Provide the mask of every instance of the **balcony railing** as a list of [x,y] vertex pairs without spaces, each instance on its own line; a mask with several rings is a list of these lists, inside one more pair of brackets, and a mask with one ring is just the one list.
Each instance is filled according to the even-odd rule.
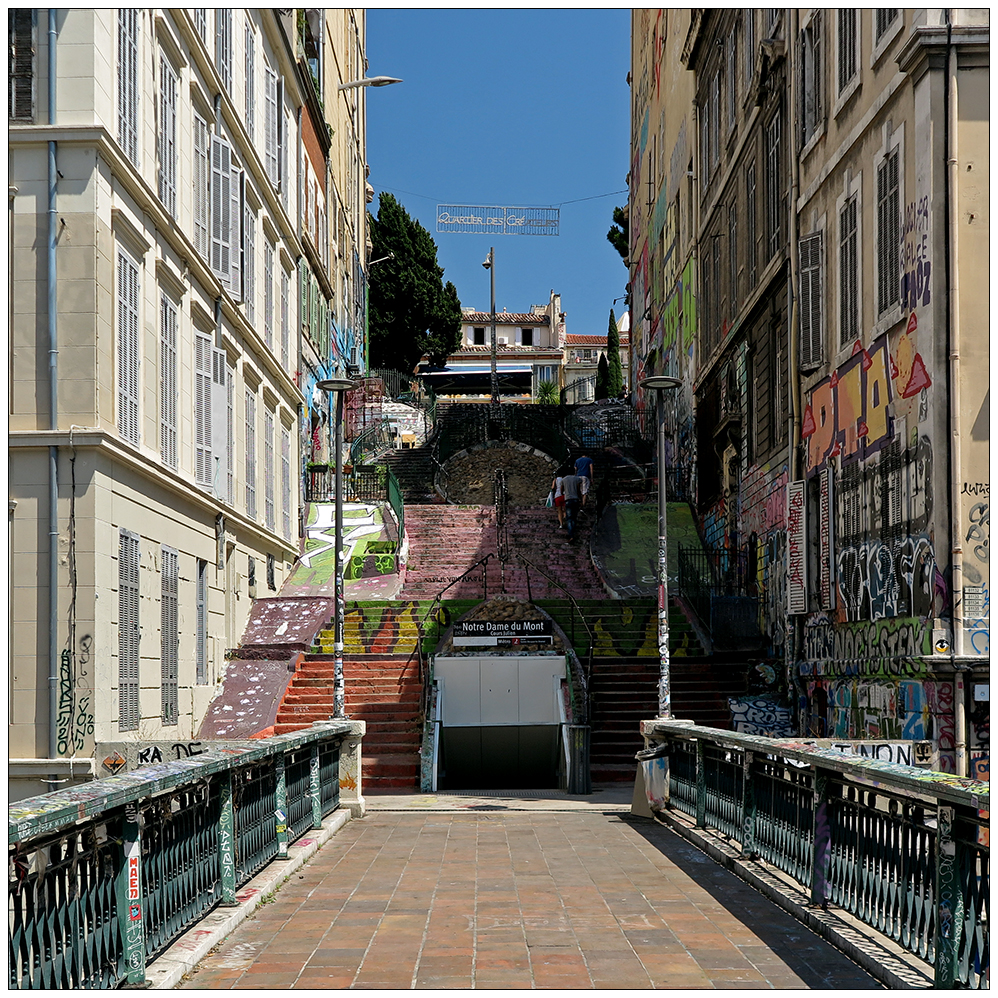
[[922,962],[937,988],[988,988],[989,971],[989,869],[988,784],[910,767],[850,756],[796,742],[733,733],[669,720],[642,721],[642,733],[653,746],[643,763],[652,808],[665,815],[681,813],[687,821],[669,820],[672,825],[714,830],[739,845],[745,860],[759,859],[810,892],[811,906],[836,905]]
[[[292,734],[249,742],[235,742],[180,761],[146,767],[71,789],[28,799],[9,805],[9,989],[113,988],[144,983],[146,965],[214,907],[236,904],[236,891],[273,859],[287,856],[288,845],[340,806],[340,744],[348,737],[353,752],[364,727],[358,722],[332,721]],[[352,774],[359,768],[345,756],[346,771]]]

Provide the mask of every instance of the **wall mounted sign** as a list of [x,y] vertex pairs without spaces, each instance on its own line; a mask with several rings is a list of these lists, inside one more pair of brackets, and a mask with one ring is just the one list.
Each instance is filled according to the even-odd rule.
[[560,208],[540,208],[489,206],[437,205],[437,232],[450,232],[476,234],[519,235],[559,235]]
[[458,622],[454,624],[453,639],[454,646],[488,647],[507,646],[517,646],[524,641],[552,643],[551,621],[545,620],[503,620],[499,621],[475,620]]

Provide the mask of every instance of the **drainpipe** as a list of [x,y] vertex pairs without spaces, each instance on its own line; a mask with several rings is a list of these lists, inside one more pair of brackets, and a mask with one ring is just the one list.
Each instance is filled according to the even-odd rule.
[[[799,160],[798,149],[799,135],[796,48],[799,15],[795,8],[787,8],[786,13],[786,43],[789,140],[790,180],[787,241],[789,270],[788,290],[789,296],[788,353],[787,364],[791,410],[788,420],[788,477],[791,482],[801,479],[800,443],[801,423],[801,403],[799,354],[798,237],[797,201],[799,186]],[[795,691],[800,689],[793,673],[796,662],[800,660],[802,640],[802,621],[797,615],[793,619],[789,669]],[[804,718],[798,717],[798,729],[802,734],[805,730]]]
[[[959,209],[958,198],[958,151],[957,136],[958,104],[957,61],[953,50],[951,9],[946,9],[947,45],[945,70],[944,137],[946,164],[945,170],[947,305],[949,428],[948,433],[950,509],[952,631],[951,660],[957,670],[963,669],[957,661],[964,653],[964,634],[962,613],[963,557],[959,485],[961,466],[961,379],[959,296],[958,234]],[[957,775],[966,776],[968,772],[967,747],[967,718],[964,675],[962,671],[954,671],[955,761]]]
[[[48,571],[49,617],[48,629],[49,667],[48,687],[49,699],[48,754],[50,760],[57,759],[58,740],[57,735],[59,651],[57,634],[59,581],[58,570],[58,447],[53,445],[49,447],[49,562]],[[56,206],[58,174],[56,141],[50,140],[48,144],[48,226],[47,249],[47,307],[50,428],[58,431],[58,389],[57,360],[58,350],[56,249],[58,222]],[[56,9],[48,9],[48,118],[50,126],[56,124]]]

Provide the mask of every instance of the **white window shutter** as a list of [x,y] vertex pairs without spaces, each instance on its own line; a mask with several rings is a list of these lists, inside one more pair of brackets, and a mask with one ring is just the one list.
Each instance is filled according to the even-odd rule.
[[165,207],[172,215],[176,215],[176,180],[177,158],[176,135],[177,109],[177,77],[165,56],[161,55],[160,62],[160,111],[159,134],[159,196]]
[[178,723],[179,708],[178,701],[178,651],[179,639],[178,586],[179,574],[178,567],[179,555],[175,549],[164,546],[161,550],[161,711],[163,724],[174,725]]
[[257,516],[256,493],[256,396],[251,390],[247,389],[245,400],[245,473],[246,505],[247,516],[255,521]]
[[243,172],[235,167],[231,167],[230,198],[231,203],[230,212],[230,266],[229,289],[231,296],[237,301],[242,301],[242,252],[243,244],[242,235],[243,201],[242,194]]
[[264,142],[265,148],[264,163],[267,174],[272,184],[276,186],[279,182],[278,167],[278,90],[276,73],[268,66],[265,70],[265,84],[264,95],[265,103]]
[[211,484],[214,495],[223,502],[228,500],[228,431],[227,357],[224,350],[212,349],[211,408],[211,441],[212,453]]
[[211,244],[210,265],[213,272],[221,281],[225,287],[229,289],[231,278],[231,216],[232,204],[231,189],[232,179],[231,148],[226,139],[214,134],[211,139]]
[[822,341],[822,286],[821,277],[822,255],[822,233],[819,232],[800,240],[799,246],[800,258],[800,272],[799,276],[800,300],[801,362],[808,366],[820,364],[823,358]]
[[289,539],[291,535],[291,476],[290,472],[291,464],[291,436],[289,430],[282,427],[281,436],[281,483],[282,505],[282,523],[283,535]]
[[208,486],[212,485],[212,413],[211,409],[212,355],[212,344],[209,336],[198,333],[195,340],[195,464],[196,480],[199,485]]
[[117,69],[118,97],[118,141],[126,155],[133,163],[137,163],[138,153],[137,91],[138,9],[120,8],[118,12],[118,60]]
[[251,145],[255,144],[255,88],[256,84],[255,71],[255,37],[251,23],[247,21],[245,37],[245,119],[244,123],[249,136]]
[[178,462],[177,431],[177,309],[164,294],[161,299],[160,368],[160,452],[161,458],[166,465],[175,469]]
[[194,218],[194,243],[196,251],[207,261],[209,257],[210,201],[209,194],[211,182],[210,159],[210,136],[207,123],[195,113],[194,118],[193,208]]
[[140,671],[139,644],[139,536],[122,528],[119,533],[118,568],[119,572],[118,669],[119,709],[119,731],[137,730],[140,719],[139,690]]
[[137,266],[123,253],[119,252],[118,259],[117,316],[118,320],[117,339],[117,375],[118,431],[124,439],[135,445],[140,443],[139,400],[139,287]]

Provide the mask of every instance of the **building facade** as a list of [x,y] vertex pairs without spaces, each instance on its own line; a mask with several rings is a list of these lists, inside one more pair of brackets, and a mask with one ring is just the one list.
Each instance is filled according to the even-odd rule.
[[[744,597],[753,601],[765,651],[760,664],[790,699],[798,733],[858,741],[928,741],[936,768],[987,775],[988,483],[982,473],[988,454],[986,287],[987,147],[988,16],[986,10],[746,10],[634,11],[632,51],[631,279],[635,378],[659,372],[682,377],[692,405],[689,433],[681,396],[672,447],[696,455],[695,505],[703,543],[740,577]],[[693,316],[669,306],[677,266],[693,278]],[[695,186],[685,239],[682,180],[664,159],[683,165]],[[681,253],[668,269],[672,191]],[[684,335],[669,336],[676,313]]]
[[329,371],[337,274],[323,201],[332,144],[309,76],[305,12],[234,9],[11,10],[10,183],[11,285],[10,503],[11,599],[10,745],[12,794],[20,798],[66,781],[103,775],[102,742],[191,740],[224,673],[226,651],[238,644],[253,598],[276,594],[298,553],[303,441],[310,431],[301,358]]

